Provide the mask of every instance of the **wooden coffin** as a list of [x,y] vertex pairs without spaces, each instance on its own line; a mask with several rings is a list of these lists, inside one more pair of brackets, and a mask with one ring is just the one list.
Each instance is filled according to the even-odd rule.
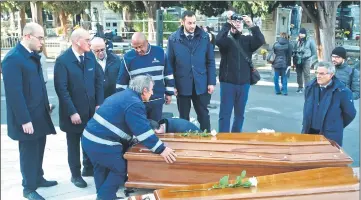
[[[197,200],[203,199],[212,200],[250,199],[265,200],[349,200],[355,200],[359,199],[359,180],[350,167],[331,167],[329,168],[322,168],[277,174],[257,177],[258,183],[257,187],[245,188],[235,188],[215,189],[207,191],[198,191],[201,189],[207,189],[212,187],[216,183],[211,183],[178,187],[173,187],[154,191],[155,200],[184,200],[188,199]],[[190,190],[199,190],[197,191],[188,191]]]
[[178,156],[176,162],[168,165],[160,155],[154,154],[144,147],[140,145],[135,146],[128,151],[124,156],[128,163],[128,180],[125,187],[157,189],[174,186],[181,186],[193,184],[199,184],[218,181],[220,177],[228,174],[232,177],[240,174],[242,170],[246,170],[248,176],[258,176],[325,167],[342,167],[352,163],[352,159],[346,154],[342,150],[338,145],[333,144],[322,135],[292,134],[288,133],[248,133],[236,134],[229,133],[225,134],[219,134],[214,137],[198,137],[200,136],[185,137],[180,134],[176,134],[158,135],[162,140],[168,146],[175,150]]

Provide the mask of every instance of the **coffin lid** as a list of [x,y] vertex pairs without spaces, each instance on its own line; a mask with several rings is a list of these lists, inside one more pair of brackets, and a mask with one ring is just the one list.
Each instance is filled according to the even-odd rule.
[[[193,200],[202,199],[212,200],[219,199],[248,199],[259,198],[261,199],[269,197],[290,197],[295,196],[310,195],[330,193],[343,193],[359,191],[359,180],[350,167],[328,167],[326,168],[321,168],[271,175],[261,176],[257,177],[258,183],[257,187],[245,188],[233,188],[219,189],[207,191],[176,192],[180,190],[190,190],[211,188],[215,183],[210,183],[177,187],[172,187],[154,191],[155,196],[160,200],[170,199],[168,200],[195,199]],[[237,177],[230,177],[230,179],[234,179]],[[315,199],[310,196],[310,199]]]
[[[352,163],[351,157],[344,153],[342,149],[335,143],[326,139],[323,135],[296,134],[288,133],[243,133],[239,134],[231,133],[219,134],[215,137],[185,137],[180,134],[175,134],[157,135],[166,145],[175,150],[178,157],[176,162],[200,162],[204,163],[221,164],[225,162],[229,164],[239,164],[243,163],[247,164],[251,161],[261,164],[274,165],[306,165],[311,163],[315,164],[336,163],[348,164]],[[154,154],[142,145],[137,145],[129,150],[125,155],[125,159],[140,160],[157,160],[163,162],[163,158],[158,155]]]

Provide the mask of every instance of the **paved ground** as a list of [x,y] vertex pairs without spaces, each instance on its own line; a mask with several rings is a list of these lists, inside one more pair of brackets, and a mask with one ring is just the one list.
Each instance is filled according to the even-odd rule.
[[[255,132],[260,129],[265,128],[272,129],[282,132],[290,132],[299,133],[301,129],[303,98],[303,94],[296,94],[295,73],[291,75],[289,86],[289,96],[279,96],[275,95],[273,90],[272,75],[268,69],[262,69],[261,74],[263,79],[255,86],[251,87],[248,103],[246,109],[246,119],[244,125],[244,132]],[[72,185],[70,181],[70,172],[67,165],[67,159],[65,134],[58,130],[58,135],[53,135],[48,137],[44,161],[45,178],[58,181],[59,185],[55,187],[37,190],[48,200],[80,199],[95,199],[95,190],[92,178],[85,178],[89,185],[87,189],[79,189]],[[13,141],[7,137],[6,116],[6,106],[3,85],[1,83],[1,171],[1,199],[22,199],[21,177],[19,163],[19,158],[17,142]],[[345,130],[344,137],[344,149],[354,160],[353,166],[358,173],[360,152],[359,121],[359,113],[356,118]],[[211,121],[212,128],[217,129],[218,125],[219,99],[219,85],[217,85],[215,93],[212,97]],[[53,69],[52,67],[53,63],[49,63],[48,71],[50,78],[47,86],[48,90],[49,99],[51,103],[58,104],[56,95],[54,89],[52,78]],[[178,114],[174,98],[172,104],[164,107],[165,112],[172,112],[176,117]],[[54,124],[58,127],[58,111],[56,108],[52,116]],[[355,101],[356,110],[359,111],[359,101]],[[147,193],[152,191],[146,190],[141,190],[136,193]],[[196,116],[193,110],[191,116]]]

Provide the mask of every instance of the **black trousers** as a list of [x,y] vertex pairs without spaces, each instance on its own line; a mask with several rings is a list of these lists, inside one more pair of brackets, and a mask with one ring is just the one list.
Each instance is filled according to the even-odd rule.
[[178,95],[177,98],[177,104],[179,113],[181,118],[189,121],[189,117],[191,106],[191,101],[193,102],[193,106],[197,115],[197,119],[200,124],[200,128],[202,131],[207,130],[207,132],[210,132],[210,120],[209,111],[207,107],[210,102],[211,95],[207,92],[203,94],[197,95],[195,89],[195,85],[193,85],[193,89],[192,94],[191,96],[186,96]]
[[37,184],[43,180],[44,170],[43,172],[42,166],[44,153],[46,142],[46,136],[44,136],[34,140],[19,141],[20,164],[20,167],[23,179],[22,182],[22,186],[24,187],[24,191],[28,192],[37,190]]
[[[68,133],[67,131],[66,136],[67,142],[68,158],[68,162],[71,173],[73,177],[80,177],[81,175],[80,150],[80,142],[82,134],[83,133]],[[92,170],[93,166],[89,158],[85,152],[84,150],[82,151],[83,155],[83,167],[87,169]]]

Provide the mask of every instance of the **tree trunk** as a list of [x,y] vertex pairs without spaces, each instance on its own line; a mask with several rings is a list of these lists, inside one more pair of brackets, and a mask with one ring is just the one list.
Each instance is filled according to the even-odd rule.
[[156,11],[159,5],[159,2],[153,1],[143,1],[145,8],[148,14],[148,40],[150,41],[154,41],[155,39],[155,32],[156,34],[155,27],[155,23]]
[[59,14],[60,22],[61,26],[63,30],[63,34],[67,35],[66,34],[67,30],[67,16],[63,10],[61,11],[60,12],[60,16]]
[[128,21],[132,19],[133,15],[130,11],[130,8],[126,6],[127,7],[123,7],[122,11],[123,19],[125,25],[128,29],[128,31],[130,26],[131,28],[133,24],[131,23],[133,22]]
[[52,25],[55,29],[55,27],[59,27],[60,26],[59,13],[57,11],[53,11],[52,14],[53,20]]
[[337,1],[325,1],[323,2],[317,2],[318,13],[320,25],[319,29],[320,35],[320,44],[323,44],[322,54],[323,56],[323,60],[326,61],[331,61],[331,55],[332,51],[335,47],[335,27],[337,8],[341,1],[335,2]]
[[26,21],[25,17],[26,19],[25,15],[26,17],[25,11],[25,7],[22,7],[19,12],[21,13],[19,13],[20,19],[20,31],[22,36],[22,32],[24,27],[26,23]]
[[331,53],[335,46],[335,24],[336,18],[337,8],[341,1],[323,1],[315,2],[315,6],[317,11],[317,15],[315,16],[312,11],[308,9],[301,0],[301,5],[307,16],[310,17],[315,26],[315,31],[316,35],[315,39],[319,52],[318,51],[319,60],[331,61]]
[[43,25],[42,8],[42,2],[40,1],[36,1],[38,2],[30,2],[31,8],[32,18],[33,22],[40,24],[42,27]]
[[319,60],[323,60],[323,47],[320,37],[321,37],[320,34],[320,27],[319,23],[314,23],[315,33],[315,41],[317,49],[317,55],[319,59]]
[[12,34],[16,29],[15,26],[15,11],[12,11],[8,14],[10,14],[9,23],[10,21],[10,28]]

